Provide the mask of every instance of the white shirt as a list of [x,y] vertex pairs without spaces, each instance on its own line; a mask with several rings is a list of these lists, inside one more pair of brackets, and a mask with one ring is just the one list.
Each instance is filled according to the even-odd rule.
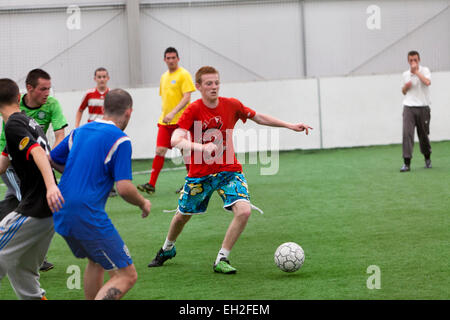
[[[404,97],[403,101],[403,105],[414,107],[430,106],[431,104],[429,89],[429,87],[422,82],[417,75],[411,73],[409,69],[402,74],[403,80],[402,88],[407,82],[411,81],[412,85]],[[429,69],[425,67],[419,65],[419,72],[425,77],[431,81],[431,73]]]

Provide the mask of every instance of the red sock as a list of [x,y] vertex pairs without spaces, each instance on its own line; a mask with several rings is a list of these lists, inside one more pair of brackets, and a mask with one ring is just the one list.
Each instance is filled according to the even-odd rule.
[[152,186],[155,186],[157,180],[160,172],[163,167],[165,158],[161,156],[156,155],[154,159],[153,158],[152,169],[151,174],[149,182]]

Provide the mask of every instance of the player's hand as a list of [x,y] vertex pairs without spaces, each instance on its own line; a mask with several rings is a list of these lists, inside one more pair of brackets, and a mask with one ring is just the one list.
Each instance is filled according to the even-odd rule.
[[291,127],[292,130],[298,132],[306,131],[305,132],[308,136],[310,128],[312,130],[313,128],[308,125],[301,123],[297,123],[299,124],[293,124]]
[[162,122],[163,120],[163,123],[169,124],[173,119],[175,115],[171,112],[170,112],[163,118]]
[[203,147],[204,159],[208,159],[212,157],[212,154],[218,151],[218,147],[215,143],[211,142],[208,143],[203,145]]
[[408,81],[405,85],[404,88],[405,86],[405,90],[409,90],[410,89],[412,85],[412,81]]
[[53,186],[47,189],[47,194],[46,196],[49,207],[53,213],[59,211],[64,203],[64,199],[59,189],[56,185]]
[[151,209],[151,202],[147,199],[145,199],[143,204],[140,207],[141,211],[142,209],[142,215],[141,213],[142,218],[146,218],[149,214]]

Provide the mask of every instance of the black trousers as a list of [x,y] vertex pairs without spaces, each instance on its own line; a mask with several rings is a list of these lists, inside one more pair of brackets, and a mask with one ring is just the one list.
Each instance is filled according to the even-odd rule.
[[432,151],[430,142],[429,138],[430,126],[430,106],[414,107],[404,106],[403,115],[403,158],[412,158],[414,143],[414,129],[417,128],[417,132],[419,140],[420,148],[421,152],[426,158],[430,156]]

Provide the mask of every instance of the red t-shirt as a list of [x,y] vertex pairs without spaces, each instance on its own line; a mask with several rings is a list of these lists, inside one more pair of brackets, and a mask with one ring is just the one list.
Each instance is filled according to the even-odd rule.
[[80,111],[83,111],[87,106],[88,110],[88,117],[87,122],[90,122],[99,119],[103,118],[104,110],[103,111],[104,102],[104,98],[109,90],[108,87],[105,92],[99,92],[97,88],[94,88],[87,91],[83,98],[82,102],[79,108]]
[[192,103],[187,107],[178,121],[178,127],[190,131],[191,140],[198,143],[205,144],[212,142],[218,145],[219,149],[217,153],[213,153],[213,157],[208,159],[202,152],[191,152],[190,160],[191,159],[188,176],[191,177],[200,177],[224,171],[230,171],[235,172],[242,171],[242,166],[237,160],[235,155],[233,143],[233,129],[237,121],[240,119],[245,123],[248,118],[252,118],[257,112],[243,105],[238,99],[219,97],[219,102],[216,108],[208,108],[201,99]]

